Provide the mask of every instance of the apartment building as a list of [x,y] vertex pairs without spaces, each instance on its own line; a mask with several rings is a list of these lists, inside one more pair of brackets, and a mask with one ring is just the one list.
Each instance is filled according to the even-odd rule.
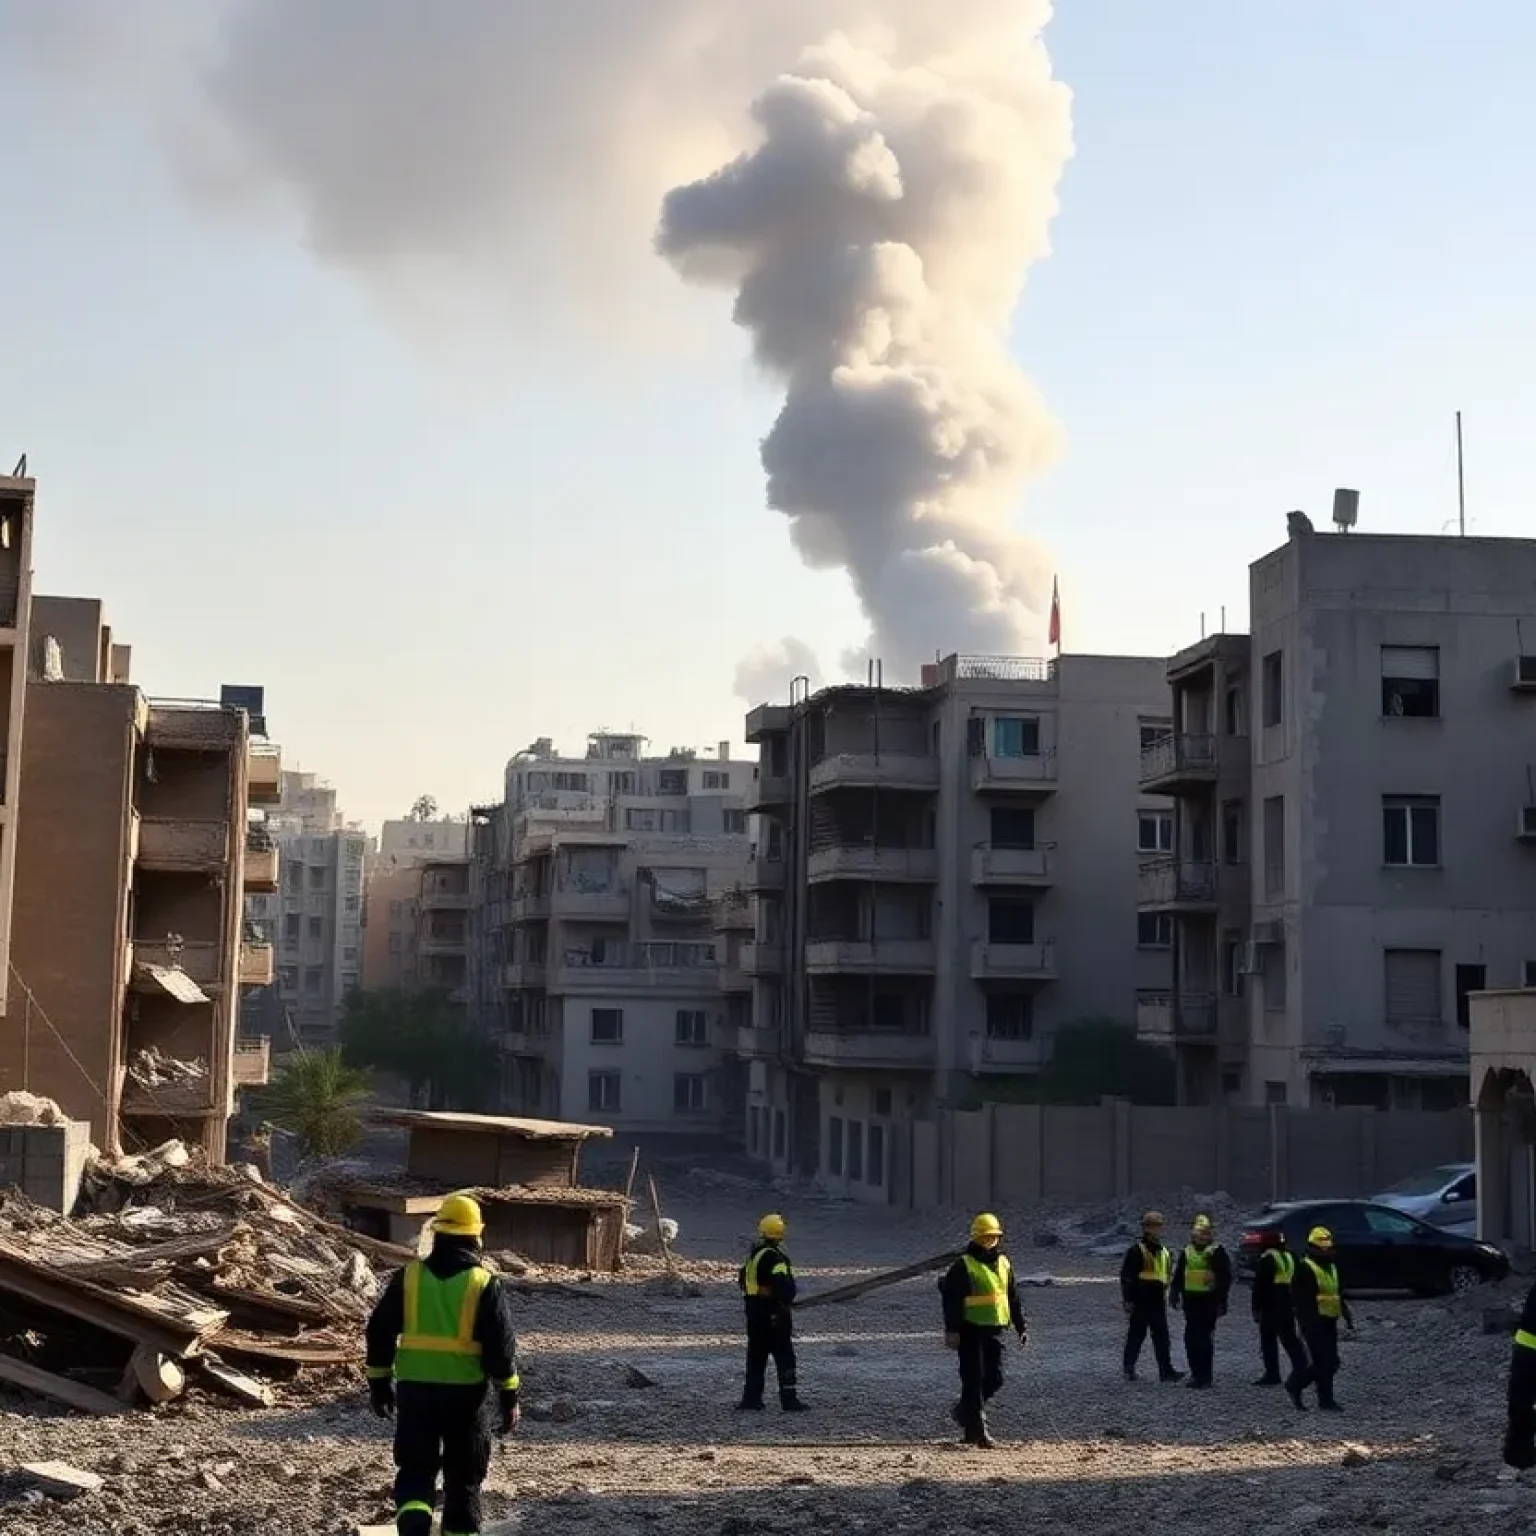
[[247,853],[249,807],[278,798],[276,750],[253,751],[246,711],[208,701],[147,699],[128,679],[129,648],[116,643],[95,600],[39,597],[32,604],[22,776],[31,814],[18,826],[12,960],[17,996],[11,1024],[0,1036],[0,1088],[24,1087],[54,1099],[106,1148],[137,1149],[175,1136],[222,1159],[236,1088],[266,1081],[266,1051],[239,1049],[236,1036],[240,990],[271,981],[273,954],[243,923],[243,892],[275,882],[272,859]]
[[1068,655],[1053,661],[952,656],[926,669],[920,687],[840,686],[749,714],[746,734],[761,750],[749,807],[763,818],[747,883],[753,895],[753,931],[739,962],[753,989],[751,1017],[736,1039],[746,1070],[746,1149],[779,1170],[818,1176],[833,1189],[877,1203],[889,1198],[891,1123],[1001,1092],[1039,1072],[1062,1025],[1089,1019],[1133,1020],[1140,992],[1169,985],[1169,940],[1137,912],[1139,861],[1166,803],[1142,793],[1138,781],[1141,748],[1168,733],[1168,687],[1157,659]]
[[[468,910],[469,820],[462,818],[408,818],[384,822],[377,849],[365,861],[365,889],[363,910],[361,987],[365,990],[400,989],[432,984],[420,981],[419,931],[422,922],[422,866],[435,862],[462,867],[466,898],[460,910]],[[466,984],[469,948],[466,916],[463,949],[465,972],[454,986],[461,991]]]
[[1293,513],[1289,541],[1250,566],[1251,635],[1211,637],[1168,663],[1174,732],[1144,753],[1142,785],[1172,803],[1171,859],[1143,886],[1143,912],[1170,916],[1178,963],[1169,995],[1144,1001],[1142,1027],[1175,1046],[1188,1099],[1232,1098],[1251,1103],[1436,1108],[1466,1101],[1469,993],[1536,981],[1536,541],[1315,532],[1307,518]]
[[361,970],[363,888],[367,837],[359,826],[348,823],[338,806],[336,790],[312,773],[284,771],[280,804],[268,817],[267,827],[279,853],[282,872],[281,891],[261,908],[271,916],[277,952],[277,982],[293,1040],[303,1047],[322,1048],[336,1041],[344,996],[359,985]]
[[10,954],[22,756],[26,666],[31,630],[32,571],[31,566],[35,483],[30,477],[0,475],[0,1017],[8,1011],[11,965]]
[[468,1001],[470,871],[468,857],[423,860],[416,868],[417,886],[414,902],[417,915],[415,938],[414,968],[417,986],[448,992],[450,1001],[463,1005]]
[[584,757],[563,757],[543,738],[507,765],[504,804],[473,811],[470,883],[475,908],[469,930],[474,948],[465,982],[473,1006],[503,1038],[507,1061],[505,1095],[516,1112],[595,1121],[633,1132],[717,1130],[727,1112],[730,1083],[722,1050],[746,1002],[727,998],[717,917],[724,898],[741,885],[750,852],[746,800],[754,765],[731,757],[728,742],[710,756],[683,749],[648,757],[643,736],[602,732],[590,736]]
[[468,856],[469,821],[461,817],[410,817],[384,821],[375,855],[380,863],[408,864],[434,858],[460,859]]

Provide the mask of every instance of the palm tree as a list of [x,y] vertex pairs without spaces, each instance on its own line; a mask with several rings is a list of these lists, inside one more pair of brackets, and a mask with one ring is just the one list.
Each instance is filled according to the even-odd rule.
[[409,819],[419,822],[424,822],[436,819],[438,814],[438,804],[434,797],[428,793],[417,798],[409,811]]
[[360,1107],[370,1096],[370,1079],[367,1071],[345,1065],[339,1049],[298,1055],[278,1070],[260,1102],[269,1121],[299,1138],[306,1155],[325,1158],[338,1156],[354,1148],[364,1136]]

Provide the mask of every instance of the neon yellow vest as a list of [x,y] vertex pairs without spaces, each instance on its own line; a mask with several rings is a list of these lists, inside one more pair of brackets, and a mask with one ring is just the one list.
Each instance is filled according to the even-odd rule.
[[480,1346],[473,1336],[480,1299],[492,1277],[488,1271],[478,1265],[441,1280],[420,1261],[411,1261],[404,1270],[404,1324],[395,1359],[394,1374],[397,1381],[450,1385],[475,1385],[486,1381]]
[[1007,1294],[1011,1276],[1011,1264],[1006,1255],[999,1256],[995,1269],[966,1253],[963,1260],[971,1288],[964,1304],[964,1321],[972,1326],[1005,1328],[1011,1325],[1011,1312]]

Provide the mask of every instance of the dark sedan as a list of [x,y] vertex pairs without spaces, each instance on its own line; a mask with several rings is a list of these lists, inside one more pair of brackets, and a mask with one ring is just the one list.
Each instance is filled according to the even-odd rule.
[[1402,1290],[1425,1295],[1468,1291],[1485,1282],[1503,1279],[1509,1272],[1509,1258],[1495,1246],[1432,1226],[1393,1208],[1365,1201],[1314,1201],[1275,1205],[1245,1224],[1238,1251],[1237,1268],[1240,1278],[1251,1279],[1258,1253],[1274,1243],[1276,1230],[1283,1231],[1288,1248],[1300,1257],[1310,1230],[1320,1225],[1332,1231],[1341,1277],[1349,1292]]

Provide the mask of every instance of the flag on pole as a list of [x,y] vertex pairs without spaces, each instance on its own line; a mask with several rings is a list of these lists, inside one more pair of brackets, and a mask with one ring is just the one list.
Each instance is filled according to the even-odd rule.
[[1048,643],[1056,648],[1059,654],[1061,643],[1061,617],[1058,580],[1054,578],[1048,630]]

